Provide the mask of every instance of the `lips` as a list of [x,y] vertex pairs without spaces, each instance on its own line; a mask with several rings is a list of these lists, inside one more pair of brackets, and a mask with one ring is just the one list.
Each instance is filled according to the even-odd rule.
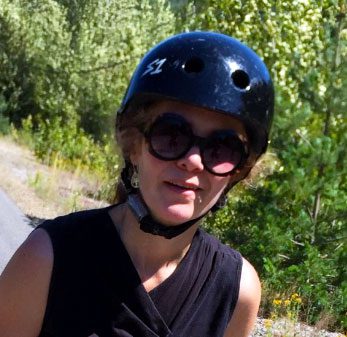
[[166,181],[166,183],[172,186],[174,186],[180,188],[184,190],[188,190],[197,191],[202,189],[196,184],[187,182],[179,181],[169,180],[171,181]]

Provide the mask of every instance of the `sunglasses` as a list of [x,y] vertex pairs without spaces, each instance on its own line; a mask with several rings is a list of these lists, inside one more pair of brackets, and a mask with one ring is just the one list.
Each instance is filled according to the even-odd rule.
[[157,118],[149,128],[148,131],[142,131],[149,146],[149,152],[155,157],[162,160],[167,161],[177,160],[184,157],[193,146],[199,146],[201,158],[205,169],[211,173],[218,176],[226,176],[231,174],[242,167],[248,155],[247,146],[233,130],[219,130],[214,132],[205,138],[194,135],[190,124],[180,115],[173,113],[164,113]]

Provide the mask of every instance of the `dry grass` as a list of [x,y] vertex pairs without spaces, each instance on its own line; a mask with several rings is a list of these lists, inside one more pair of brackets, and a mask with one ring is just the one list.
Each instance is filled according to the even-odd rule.
[[32,217],[41,218],[50,218],[76,210],[100,207],[106,204],[103,202],[94,200],[91,196],[97,193],[101,183],[94,177],[92,177],[85,172],[81,172],[80,168],[76,167],[74,172],[66,171],[58,158],[52,168],[38,162],[30,150],[16,143],[9,137],[0,137],[0,186],[15,202],[20,209],[26,214]]

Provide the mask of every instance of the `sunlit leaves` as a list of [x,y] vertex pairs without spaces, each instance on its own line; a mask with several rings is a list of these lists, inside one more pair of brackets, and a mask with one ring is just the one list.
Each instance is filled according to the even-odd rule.
[[[332,293],[341,294],[343,285],[336,280],[341,279],[342,271],[334,273],[343,254],[343,244],[347,223],[347,190],[346,186],[347,172],[346,154],[347,142],[346,104],[347,100],[347,73],[346,4],[342,1],[277,1],[265,0],[261,1],[212,0],[204,2],[203,9],[193,2],[186,7],[196,16],[191,16],[186,23],[188,27],[221,31],[246,42],[265,59],[273,78],[276,88],[276,111],[271,145],[278,158],[279,169],[255,190],[249,190],[230,195],[230,210],[220,214],[217,220],[217,227],[210,223],[211,228],[225,240],[235,244],[264,272],[263,276],[278,290],[295,285],[302,288],[304,282],[309,282],[305,293],[316,306],[311,313],[313,319],[322,310],[331,310],[327,301],[340,301],[337,295],[335,299]],[[304,274],[310,270],[314,276],[307,281],[295,274],[294,270],[298,270]],[[263,259],[271,263],[274,268],[263,269]],[[335,306],[334,313],[336,317],[346,309]],[[312,280],[318,276],[320,270],[322,283],[318,285]],[[317,293],[307,290],[313,286],[320,289]],[[296,269],[290,266],[301,266]]]
[[48,0],[38,1],[0,0],[1,47],[0,54],[0,69],[2,74],[0,80],[0,92],[4,92],[7,100],[11,103],[6,113],[13,121],[18,122],[30,114],[35,118],[51,118],[59,116],[75,121],[80,121],[82,127],[96,138],[101,139],[112,127],[111,117],[114,113],[126,88],[127,83],[136,63],[153,44],[173,33],[175,18],[165,1],[110,1],[104,2],[84,1],[72,2]]

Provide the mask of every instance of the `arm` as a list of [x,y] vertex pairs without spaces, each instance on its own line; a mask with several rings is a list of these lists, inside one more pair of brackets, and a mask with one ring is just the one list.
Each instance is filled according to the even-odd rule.
[[47,233],[43,229],[38,229],[31,233],[27,239],[16,252],[0,276],[0,336],[5,337],[37,337],[40,332],[45,312],[53,263],[53,251],[50,239]]
[[260,303],[261,291],[261,285],[257,274],[254,268],[247,260],[243,259],[243,263],[241,276],[239,296],[235,309],[227,328],[224,337],[248,337],[253,329]]

